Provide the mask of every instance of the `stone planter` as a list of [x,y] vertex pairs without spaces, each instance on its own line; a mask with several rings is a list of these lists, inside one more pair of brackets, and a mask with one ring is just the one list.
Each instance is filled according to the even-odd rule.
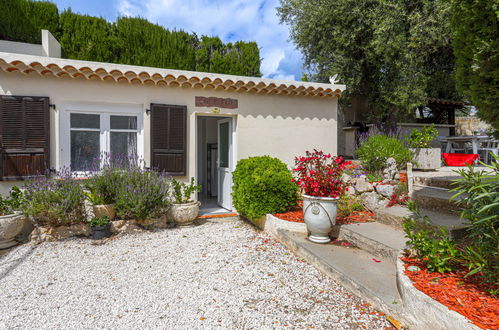
[[316,243],[327,243],[331,241],[329,235],[336,223],[337,205],[338,198],[324,197],[317,197],[305,195],[302,195],[303,201],[303,206],[304,218],[307,228],[310,233],[309,240]]
[[100,218],[106,216],[107,216],[109,220],[113,220],[116,216],[116,212],[114,204],[108,204],[106,205],[95,205],[93,206],[93,210],[95,218]]
[[199,212],[199,208],[201,204],[199,201],[194,201],[194,202],[182,204],[174,204],[168,209],[167,214],[167,218],[171,220],[178,225],[182,226],[191,224],[198,216]]
[[22,230],[25,223],[25,217],[19,213],[11,214],[10,215],[0,216],[0,249],[4,249],[9,248],[17,244],[15,237],[20,234]]
[[414,169],[425,170],[435,170],[441,167],[441,148],[412,148],[410,149],[415,155],[414,161],[418,164],[415,165]]

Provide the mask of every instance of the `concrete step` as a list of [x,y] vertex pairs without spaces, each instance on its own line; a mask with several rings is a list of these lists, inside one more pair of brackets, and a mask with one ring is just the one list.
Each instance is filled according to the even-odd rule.
[[351,224],[338,226],[338,239],[347,241],[356,247],[368,252],[376,257],[385,258],[395,264],[397,259],[398,254],[401,249],[405,248],[406,237],[403,231],[395,229],[386,224],[374,222],[370,222],[368,223]]
[[461,177],[457,175],[441,176],[416,176],[415,174],[414,179],[414,183],[417,185],[450,189],[454,188],[453,181],[460,178]]
[[[455,239],[463,237],[466,233],[466,229],[468,226],[465,221],[461,219],[459,215],[439,212],[421,208],[420,211],[422,216],[427,216],[432,224],[437,227],[443,226],[446,227],[451,238]],[[416,215],[406,207],[402,206],[394,206],[392,207],[382,209],[377,212],[376,221],[390,226],[398,230],[403,230],[402,224],[407,217],[413,217]]]
[[[304,234],[290,232],[279,228],[277,234],[279,240],[294,253],[316,267],[325,274],[336,280],[355,294],[362,297],[382,312],[399,320],[403,320],[403,308],[396,284],[396,267],[390,259],[377,257],[361,249],[339,246],[331,244],[318,244],[310,242]],[[380,261],[376,263],[373,259]]]
[[439,188],[423,186],[414,186],[414,193],[412,199],[416,201],[421,208],[423,208],[444,213],[453,214],[457,215],[461,207],[457,203],[461,198],[454,200],[450,200],[455,193],[443,188]]

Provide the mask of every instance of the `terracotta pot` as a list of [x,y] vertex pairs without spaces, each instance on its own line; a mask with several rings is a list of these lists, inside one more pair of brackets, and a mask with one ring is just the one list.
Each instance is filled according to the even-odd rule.
[[182,226],[183,225],[188,225],[192,223],[198,216],[199,212],[199,208],[201,204],[199,201],[194,201],[194,202],[182,204],[174,204],[168,209],[167,214],[168,219],[174,221],[178,225]]
[[94,215],[97,219],[102,217],[107,216],[109,220],[113,220],[116,216],[116,212],[114,204],[109,204],[105,205],[94,205],[93,207]]
[[303,206],[304,220],[310,233],[309,240],[316,243],[327,243],[331,241],[329,234],[332,230],[334,225],[336,224],[337,206],[338,198],[324,197],[317,197],[305,195],[302,195],[303,201]]
[[25,223],[25,218],[21,213],[9,214],[11,215],[0,216],[0,249],[5,249],[16,245],[17,243],[15,237],[20,234],[22,230]]

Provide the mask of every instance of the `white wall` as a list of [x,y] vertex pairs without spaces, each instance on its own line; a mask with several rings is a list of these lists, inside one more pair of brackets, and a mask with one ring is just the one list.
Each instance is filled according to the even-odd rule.
[[8,41],[4,40],[0,40],[0,52],[4,52],[11,53],[31,55],[48,57],[52,57],[61,58],[61,47],[59,43],[48,30],[41,30],[42,44],[33,44],[18,42]]
[[[186,105],[188,109],[188,172],[185,180],[196,175],[196,160],[199,156],[196,152],[196,114],[204,114],[216,116],[230,116],[234,118],[236,127],[235,140],[235,160],[258,155],[269,155],[279,158],[290,166],[294,164],[294,157],[314,148],[320,149],[333,154],[337,154],[337,100],[329,98],[263,95],[185,88],[171,88],[160,86],[145,86],[137,84],[106,82],[91,80],[48,77],[42,78],[35,74],[5,73],[0,71],[0,94],[16,95],[45,96],[50,97],[50,103],[56,105],[56,110],[51,109],[51,167],[59,168],[62,164],[61,154],[70,152],[61,148],[61,139],[67,139],[69,133],[59,128],[66,117],[61,114],[67,110],[67,104],[82,103],[101,107],[111,103],[115,107],[122,103],[126,107],[141,108],[144,123],[143,142],[144,158],[149,165],[150,157],[149,117],[145,110],[149,108],[151,103]],[[214,114],[211,108],[195,108],[195,96],[212,96],[239,99],[239,109],[221,109],[220,113]]]

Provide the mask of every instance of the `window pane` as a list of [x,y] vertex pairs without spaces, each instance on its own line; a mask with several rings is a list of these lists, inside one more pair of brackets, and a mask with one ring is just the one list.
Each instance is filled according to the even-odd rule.
[[99,168],[100,144],[100,132],[76,131],[71,131],[71,168],[75,171],[84,171],[95,170]]
[[121,132],[110,132],[110,140],[111,156],[113,160],[118,161],[124,161],[128,164],[130,160],[136,160],[137,156],[137,133]]
[[133,130],[137,129],[137,117],[135,116],[110,116],[110,125],[111,129],[133,129]]
[[95,114],[78,114],[72,113],[70,116],[71,128],[84,128],[99,129],[100,127],[100,115]]
[[220,135],[219,139],[220,143],[219,150],[219,167],[226,168],[230,167],[229,166],[229,123],[224,123],[220,124]]

